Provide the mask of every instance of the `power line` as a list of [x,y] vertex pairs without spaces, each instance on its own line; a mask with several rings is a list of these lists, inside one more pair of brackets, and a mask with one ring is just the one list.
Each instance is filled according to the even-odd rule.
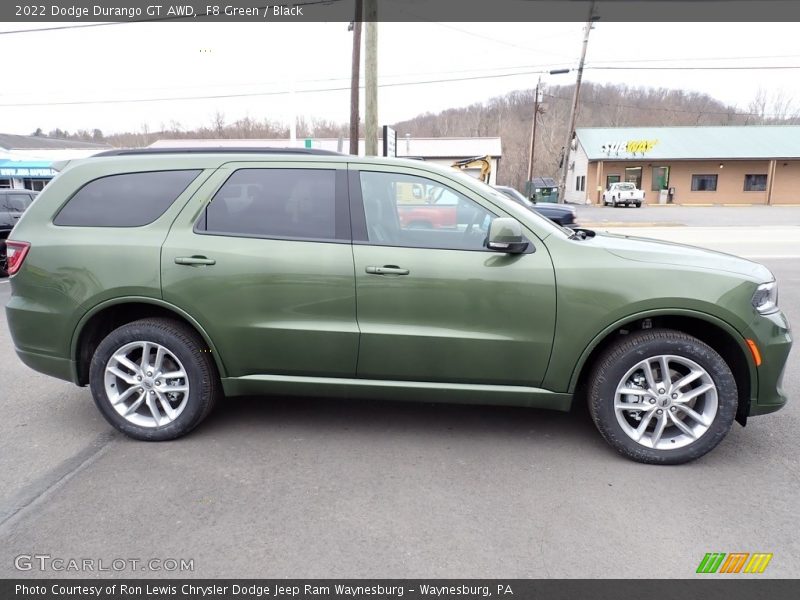
[[706,60],[713,61],[740,60],[780,59],[785,58],[796,58],[800,57],[797,53],[792,55],[771,55],[749,56],[704,57],[662,58],[652,59],[613,59],[592,61],[588,64],[638,63],[659,62],[677,62],[681,61],[694,62]]
[[800,65],[763,65],[761,66],[664,66],[644,66],[640,67],[630,66],[587,66],[586,69],[599,70],[645,70],[649,71],[668,70],[678,71],[709,70],[729,70],[733,71],[738,70],[787,70],[800,69]]
[[[116,104],[144,102],[160,102],[223,99],[275,96],[293,94],[306,94],[350,90],[349,86],[293,90],[285,90],[223,94],[217,94],[147,98],[84,100],[49,102],[38,102],[28,103],[24,102],[2,103],[0,107],[22,107]],[[539,69],[509,73],[504,73],[452,78],[431,79],[403,82],[382,83],[377,87],[386,88],[481,80],[544,74],[550,69]],[[770,66],[763,66],[757,68],[769,68],[800,69],[800,66],[788,66],[784,67]],[[756,67],[730,67],[724,69],[750,69]],[[619,67],[621,71],[628,67]],[[693,66],[686,69],[695,69]],[[714,67],[721,69],[725,67]]]
[[[133,103],[140,102],[162,102],[186,100],[220,99],[271,96],[294,94],[303,94],[349,90],[350,86],[340,87],[321,88],[302,90],[286,90],[263,92],[255,92],[191,96],[151,98],[94,100],[54,102],[20,103],[8,103],[0,104],[0,107],[25,107],[48,106],[85,105]],[[548,73],[545,70],[514,73],[487,75],[468,77],[441,79],[434,79],[406,82],[384,83],[377,86],[383,88],[420,85],[488,79]]]
[[[442,71],[434,71],[412,72],[389,74],[381,74],[381,79],[388,79],[402,77],[420,77],[447,74],[473,73],[478,74],[521,69],[539,69],[552,70],[554,66],[541,64],[539,65],[522,65],[502,67],[494,67],[463,69]],[[285,81],[255,81],[244,83],[223,83],[195,84],[183,86],[145,87],[127,88],[139,91],[177,90],[201,87],[206,88],[215,88],[226,87],[231,88],[244,86],[249,87],[276,85],[285,83]],[[293,84],[334,82],[343,81],[350,81],[350,76],[295,80]],[[44,94],[57,94],[61,92],[53,90],[45,90],[40,88],[35,91],[19,93],[6,94],[2,96],[23,96],[34,93],[39,98]],[[530,71],[522,71],[520,75],[527,75]],[[507,76],[514,76],[519,73],[508,73]],[[126,89],[119,89],[120,92]]]

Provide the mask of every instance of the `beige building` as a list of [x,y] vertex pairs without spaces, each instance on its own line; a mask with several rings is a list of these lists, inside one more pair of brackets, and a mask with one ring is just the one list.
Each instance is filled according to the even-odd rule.
[[576,130],[576,140],[570,156],[566,195],[567,202],[584,203],[601,203],[602,191],[615,181],[630,181],[646,192],[646,203],[707,204],[800,204],[800,126],[731,126],[725,127],[582,128]]

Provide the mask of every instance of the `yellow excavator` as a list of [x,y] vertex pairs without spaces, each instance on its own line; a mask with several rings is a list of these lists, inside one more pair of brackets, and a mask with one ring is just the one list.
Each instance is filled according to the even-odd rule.
[[477,178],[488,185],[491,172],[492,169],[490,156],[486,155],[487,156],[478,156],[453,162],[451,166],[460,170],[464,170],[477,167],[480,168],[480,177]]

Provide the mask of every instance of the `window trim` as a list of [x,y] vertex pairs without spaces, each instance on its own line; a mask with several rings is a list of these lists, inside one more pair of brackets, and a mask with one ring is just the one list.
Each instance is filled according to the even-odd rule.
[[[718,185],[718,181],[719,175],[715,173],[700,173],[696,174],[691,174],[691,185],[690,192],[696,192],[705,193],[710,192],[712,193],[717,191]],[[714,177],[714,189],[695,189],[695,177]]]
[[[265,165],[240,166],[234,167],[226,178],[208,194],[208,198],[204,199],[198,214],[193,223],[192,232],[197,235],[203,235],[232,238],[256,239],[321,243],[351,244],[352,240],[352,227],[347,174],[348,170],[331,166],[313,166],[299,165],[295,167]],[[334,225],[335,233],[333,238],[314,238],[303,236],[289,236],[253,234],[241,232],[210,231],[200,228],[200,224],[205,220],[206,210],[217,194],[234,175],[241,170],[325,170],[334,172]],[[341,225],[342,231],[338,232]]]
[[[361,186],[361,173],[378,173],[390,175],[414,177],[426,179],[448,188],[478,205],[496,218],[500,217],[497,212],[489,209],[447,183],[442,182],[432,178],[426,174],[417,174],[400,171],[391,171],[376,169],[362,169],[357,165],[353,165],[348,172],[352,241],[352,245],[365,246],[388,247],[422,250],[434,250],[462,252],[473,252],[497,254],[503,254],[485,247],[481,248],[446,248],[439,246],[412,246],[374,241],[369,240]],[[528,248],[521,254],[530,254],[536,252],[536,246],[532,240],[528,239]]]
[[[142,171],[128,171],[114,172],[103,175],[87,181],[72,193],[61,205],[51,218],[50,223],[56,227],[85,228],[120,229],[136,229],[149,226],[163,217],[176,203],[192,185],[196,183],[205,170],[202,166],[198,168],[170,169],[154,169]],[[150,221],[139,225],[82,225],[60,224],[56,223],[57,219],[74,198],[86,187],[97,181],[114,177],[129,175],[140,175],[166,172],[194,172],[195,176],[188,181],[186,185],[165,208],[162,212]]]

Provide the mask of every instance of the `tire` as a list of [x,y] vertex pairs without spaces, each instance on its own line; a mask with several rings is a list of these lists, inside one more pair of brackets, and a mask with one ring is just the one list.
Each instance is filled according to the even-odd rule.
[[[730,430],[737,411],[738,395],[736,383],[730,368],[718,353],[702,341],[678,331],[666,329],[640,330],[625,336],[608,348],[598,359],[591,374],[588,389],[589,411],[596,426],[606,441],[623,456],[642,463],[675,465],[689,462],[703,456],[717,446]],[[665,357],[670,375],[670,383],[663,386],[661,357]],[[640,366],[646,362],[649,366],[653,386]],[[619,389],[642,391],[642,395],[618,393]],[[696,378],[673,388],[691,374]],[[676,424],[680,422],[692,435]],[[640,442],[633,438],[642,433]],[[692,417],[687,408],[700,418]],[[631,409],[618,409],[631,404]],[[652,395],[643,388],[653,389]]]
[[[99,345],[92,358],[90,366],[90,386],[95,403],[108,422],[120,431],[137,440],[150,441],[163,441],[177,438],[190,432],[205,419],[222,393],[216,365],[207,346],[196,332],[184,324],[165,318],[149,318],[126,324],[112,331]],[[147,364],[152,368],[142,369],[141,358],[144,353],[145,344],[149,344]],[[127,363],[119,362],[118,356],[125,358]],[[160,380],[161,372],[168,376]]]
[[636,202],[635,205],[636,208],[640,208],[641,206],[641,202]]

